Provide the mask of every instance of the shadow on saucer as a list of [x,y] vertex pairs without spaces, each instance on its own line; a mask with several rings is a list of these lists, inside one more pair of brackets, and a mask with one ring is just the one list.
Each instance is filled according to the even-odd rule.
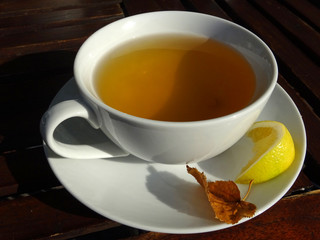
[[154,167],[150,165],[147,170],[149,171],[149,175],[146,176],[146,185],[149,191],[159,200],[170,207],[180,212],[193,216],[209,220],[214,222],[214,214],[207,199],[203,190],[200,185],[186,181],[169,172],[165,171],[159,171]]

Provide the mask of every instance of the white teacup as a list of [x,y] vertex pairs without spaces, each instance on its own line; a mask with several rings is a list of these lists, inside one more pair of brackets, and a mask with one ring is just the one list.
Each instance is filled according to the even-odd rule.
[[[278,74],[277,63],[272,53],[265,43],[255,35],[242,27],[231,22],[215,17],[199,13],[174,11],[165,11],[137,15],[119,20],[100,29],[87,39],[80,49],[76,57],[74,67],[75,80],[82,96],[81,100],[72,100],[59,103],[48,110],[43,117],[41,123],[41,130],[44,141],[55,153],[68,158],[103,158],[114,157],[107,152],[93,147],[70,146],[58,142],[54,137],[54,131],[61,122],[73,117],[83,117],[95,128],[100,129],[116,144],[126,152],[148,161],[169,164],[183,164],[205,160],[220,154],[238,141],[255,121],[265,106],[276,84]],[[214,119],[189,122],[170,122],[145,119],[123,113],[106,105],[98,98],[93,86],[93,73],[99,61],[106,54],[122,43],[130,39],[159,33],[167,34],[172,33],[197,34],[208,38],[212,38],[236,48],[249,61],[256,75],[256,88],[252,101],[247,107],[228,115]]]

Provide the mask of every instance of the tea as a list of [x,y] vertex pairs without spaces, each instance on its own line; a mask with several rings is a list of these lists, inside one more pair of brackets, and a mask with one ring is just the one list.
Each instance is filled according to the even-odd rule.
[[97,94],[105,104],[122,112],[143,118],[166,121],[196,121],[220,117],[234,112],[243,108],[249,104],[255,89],[255,75],[249,63],[237,50],[218,41],[197,36],[176,34],[174,35],[160,35],[131,40],[104,57],[97,68],[95,74],[95,86]]

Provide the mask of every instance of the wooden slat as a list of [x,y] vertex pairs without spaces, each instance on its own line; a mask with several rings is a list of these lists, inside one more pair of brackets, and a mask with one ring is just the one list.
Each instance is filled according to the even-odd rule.
[[309,99],[309,104],[319,112],[320,100],[320,81],[318,81],[318,76],[320,72],[320,67],[309,58],[304,51],[296,47],[296,45],[280,30],[247,1],[226,0],[225,4],[230,12],[241,24],[250,29],[258,35],[268,44],[275,54],[279,63],[281,72],[282,74],[290,76],[290,82],[301,94],[305,99]]
[[190,4],[192,4],[193,9],[199,12],[207,14],[212,15],[229,20],[232,20],[215,1],[207,0],[189,0]]
[[245,223],[226,229],[214,232],[199,234],[180,235],[174,234],[157,233],[151,232],[135,237],[130,238],[130,240],[194,240],[198,239],[209,240],[213,239],[217,240],[236,239],[254,240],[259,239],[275,239],[290,240],[313,239],[320,239],[320,209],[318,206],[320,199],[320,192],[316,190],[313,194],[307,195],[299,195],[292,198],[284,199],[280,201],[270,209],[261,215]]
[[154,1],[152,0],[148,1],[136,0],[124,0],[123,3],[125,10],[125,11],[129,16],[132,15],[143,13],[145,12],[158,11],[162,10],[158,4]]
[[312,189],[317,187],[314,186],[314,183],[310,181],[309,177],[304,173],[306,172],[302,171],[301,172],[295,182],[289,190],[285,195],[286,196],[288,196],[296,194],[296,192],[302,192],[308,189]]
[[128,15],[133,15],[141,13],[156,11],[171,10],[185,10],[185,8],[179,0],[151,0],[147,1],[141,0],[123,0],[123,4],[125,11]]
[[0,197],[12,194],[17,192],[18,190],[18,184],[13,175],[5,160],[6,160],[5,156],[1,156],[0,154],[0,177],[1,175],[0,182]]
[[[47,108],[47,106],[36,105],[34,106],[39,106],[39,110],[32,110],[18,114],[13,113],[5,115],[0,122],[0,124],[4,123],[1,127],[0,137],[4,140],[0,146],[0,152],[5,153],[10,152],[14,150],[19,150],[28,148],[40,145],[42,142],[39,129],[40,121],[41,117]],[[10,119],[12,119],[11,122],[6,122]],[[10,128],[15,125],[16,125],[16,128]],[[24,105],[24,107],[28,108],[28,105]],[[21,121],[25,121],[22,125]],[[29,113],[30,115],[25,116]]]
[[[308,51],[309,55],[314,57],[314,61],[319,64],[320,60],[320,33],[313,28],[300,18],[283,5],[275,0],[269,0],[265,1],[253,1],[257,6],[261,7],[261,9],[275,21],[277,25],[282,27],[287,35],[289,35],[292,41],[298,43],[300,47]],[[319,13],[320,16],[320,10]]]
[[[19,43],[15,42],[16,39],[21,39],[23,36],[23,34],[16,34],[8,36],[2,39],[1,43],[5,47],[1,51],[2,56],[10,57],[11,56],[18,56],[45,51],[56,49],[59,47],[59,49],[69,49],[71,48],[76,49],[85,39],[89,35],[99,28],[108,23],[108,21],[98,24],[89,24],[82,27],[87,28],[83,33],[78,26],[72,27],[65,27],[64,32],[65,33],[61,33],[59,29],[53,29],[42,31],[40,35],[37,33],[32,33],[25,38],[24,41]],[[74,35],[71,33],[75,30]],[[38,50],[39,46],[41,50]]]
[[77,51],[81,44],[85,41],[87,37],[100,28],[118,19],[117,17],[109,19],[104,19],[90,23],[81,25],[69,26],[58,28],[47,29],[40,32],[32,32],[26,35],[22,33],[13,34],[0,38],[0,43],[3,47],[0,51],[0,55],[3,56],[0,60],[0,64],[4,62],[15,58],[19,56],[24,55],[43,52],[53,51],[58,49],[61,50],[70,50]]
[[318,5],[313,4],[312,1],[305,0],[304,1],[298,0],[280,0],[280,1],[288,6],[290,6],[295,13],[296,15],[301,16],[310,24],[319,30],[320,28],[320,15],[319,2],[318,0],[314,0],[313,2],[317,3]]
[[282,87],[283,87],[293,100],[297,106],[303,118],[303,120],[305,124],[307,139],[307,145],[308,151],[312,156],[319,164],[320,166],[320,153],[319,149],[318,144],[320,141],[320,119],[307,102],[297,93],[293,87],[289,85],[287,80],[280,74],[278,80],[278,81]]
[[30,0],[26,1],[20,0],[2,0],[0,3],[0,17],[18,16],[25,15],[30,15],[41,12],[48,12],[56,10],[82,8],[95,6],[100,5],[100,6],[105,5],[113,5],[121,2],[121,0],[67,0],[69,1],[59,0],[44,1],[38,0]]
[[[167,10],[185,10],[185,6],[181,3],[183,1],[179,0],[154,0],[155,2],[159,7],[162,11]],[[150,2],[148,1],[143,1],[146,2]],[[136,2],[138,1],[133,1]]]
[[36,239],[66,239],[94,232],[116,227],[120,225],[93,212],[83,205],[73,197],[65,189],[59,189],[45,192],[30,196],[20,196],[12,200],[10,199],[0,201],[0,239],[8,240],[11,239],[19,240]]
[[70,25],[81,25],[93,21],[100,19],[114,18],[117,16],[122,16],[122,11],[119,5],[92,5],[94,6],[83,8],[69,9],[57,10],[53,10],[46,12],[42,12],[31,14],[18,16],[6,17],[0,17],[0,34],[2,37],[8,35],[16,33],[23,32],[25,35],[29,32],[38,32],[44,29],[67,26]]
[[0,136],[3,138],[0,146],[0,151],[3,152],[34,146],[42,143],[39,131],[39,125],[41,117],[48,107],[53,98],[64,84],[72,77],[73,73],[72,69],[75,52],[61,51],[52,52],[37,54],[21,57],[0,66],[0,105],[2,117],[0,119]]
[[56,187],[61,185],[53,173],[44,154],[42,146],[40,146],[35,148],[7,153],[0,156],[0,169],[1,173],[0,184],[0,197],[6,196],[12,194],[20,194],[25,193],[36,192],[42,190],[46,190],[51,188]]
[[[8,61],[20,56],[24,55],[57,50],[70,50],[77,51],[80,46],[85,40],[89,36],[95,31],[104,26],[124,16],[119,1],[108,1],[96,0],[89,6],[90,1],[84,0],[75,0],[69,1],[55,0],[47,4],[39,0],[34,0],[25,5],[24,1],[5,1],[0,3],[0,9],[2,6],[3,12],[0,16],[0,56],[0,64]],[[21,15],[13,14],[18,12]],[[8,15],[3,13],[13,13]]]

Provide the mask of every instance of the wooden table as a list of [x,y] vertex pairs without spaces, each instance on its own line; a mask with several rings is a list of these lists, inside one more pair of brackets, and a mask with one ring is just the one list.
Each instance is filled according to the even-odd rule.
[[[320,239],[320,149],[320,77],[320,3],[316,0],[215,0],[49,0],[1,0],[0,5],[0,169],[0,239],[110,239],[280,239]],[[304,168],[288,193],[268,211],[245,223],[223,230],[201,234],[181,235],[147,232],[129,227],[102,217],[84,206],[66,191],[52,172],[45,157],[39,132],[39,121],[52,99],[59,90],[73,75],[73,63],[76,52],[89,35],[101,27],[114,21],[135,14],[159,10],[181,10],[201,12],[221,17],[235,22],[253,31],[267,43],[276,55],[280,73],[278,82],[288,93],[299,108],[306,126],[308,145]]]

